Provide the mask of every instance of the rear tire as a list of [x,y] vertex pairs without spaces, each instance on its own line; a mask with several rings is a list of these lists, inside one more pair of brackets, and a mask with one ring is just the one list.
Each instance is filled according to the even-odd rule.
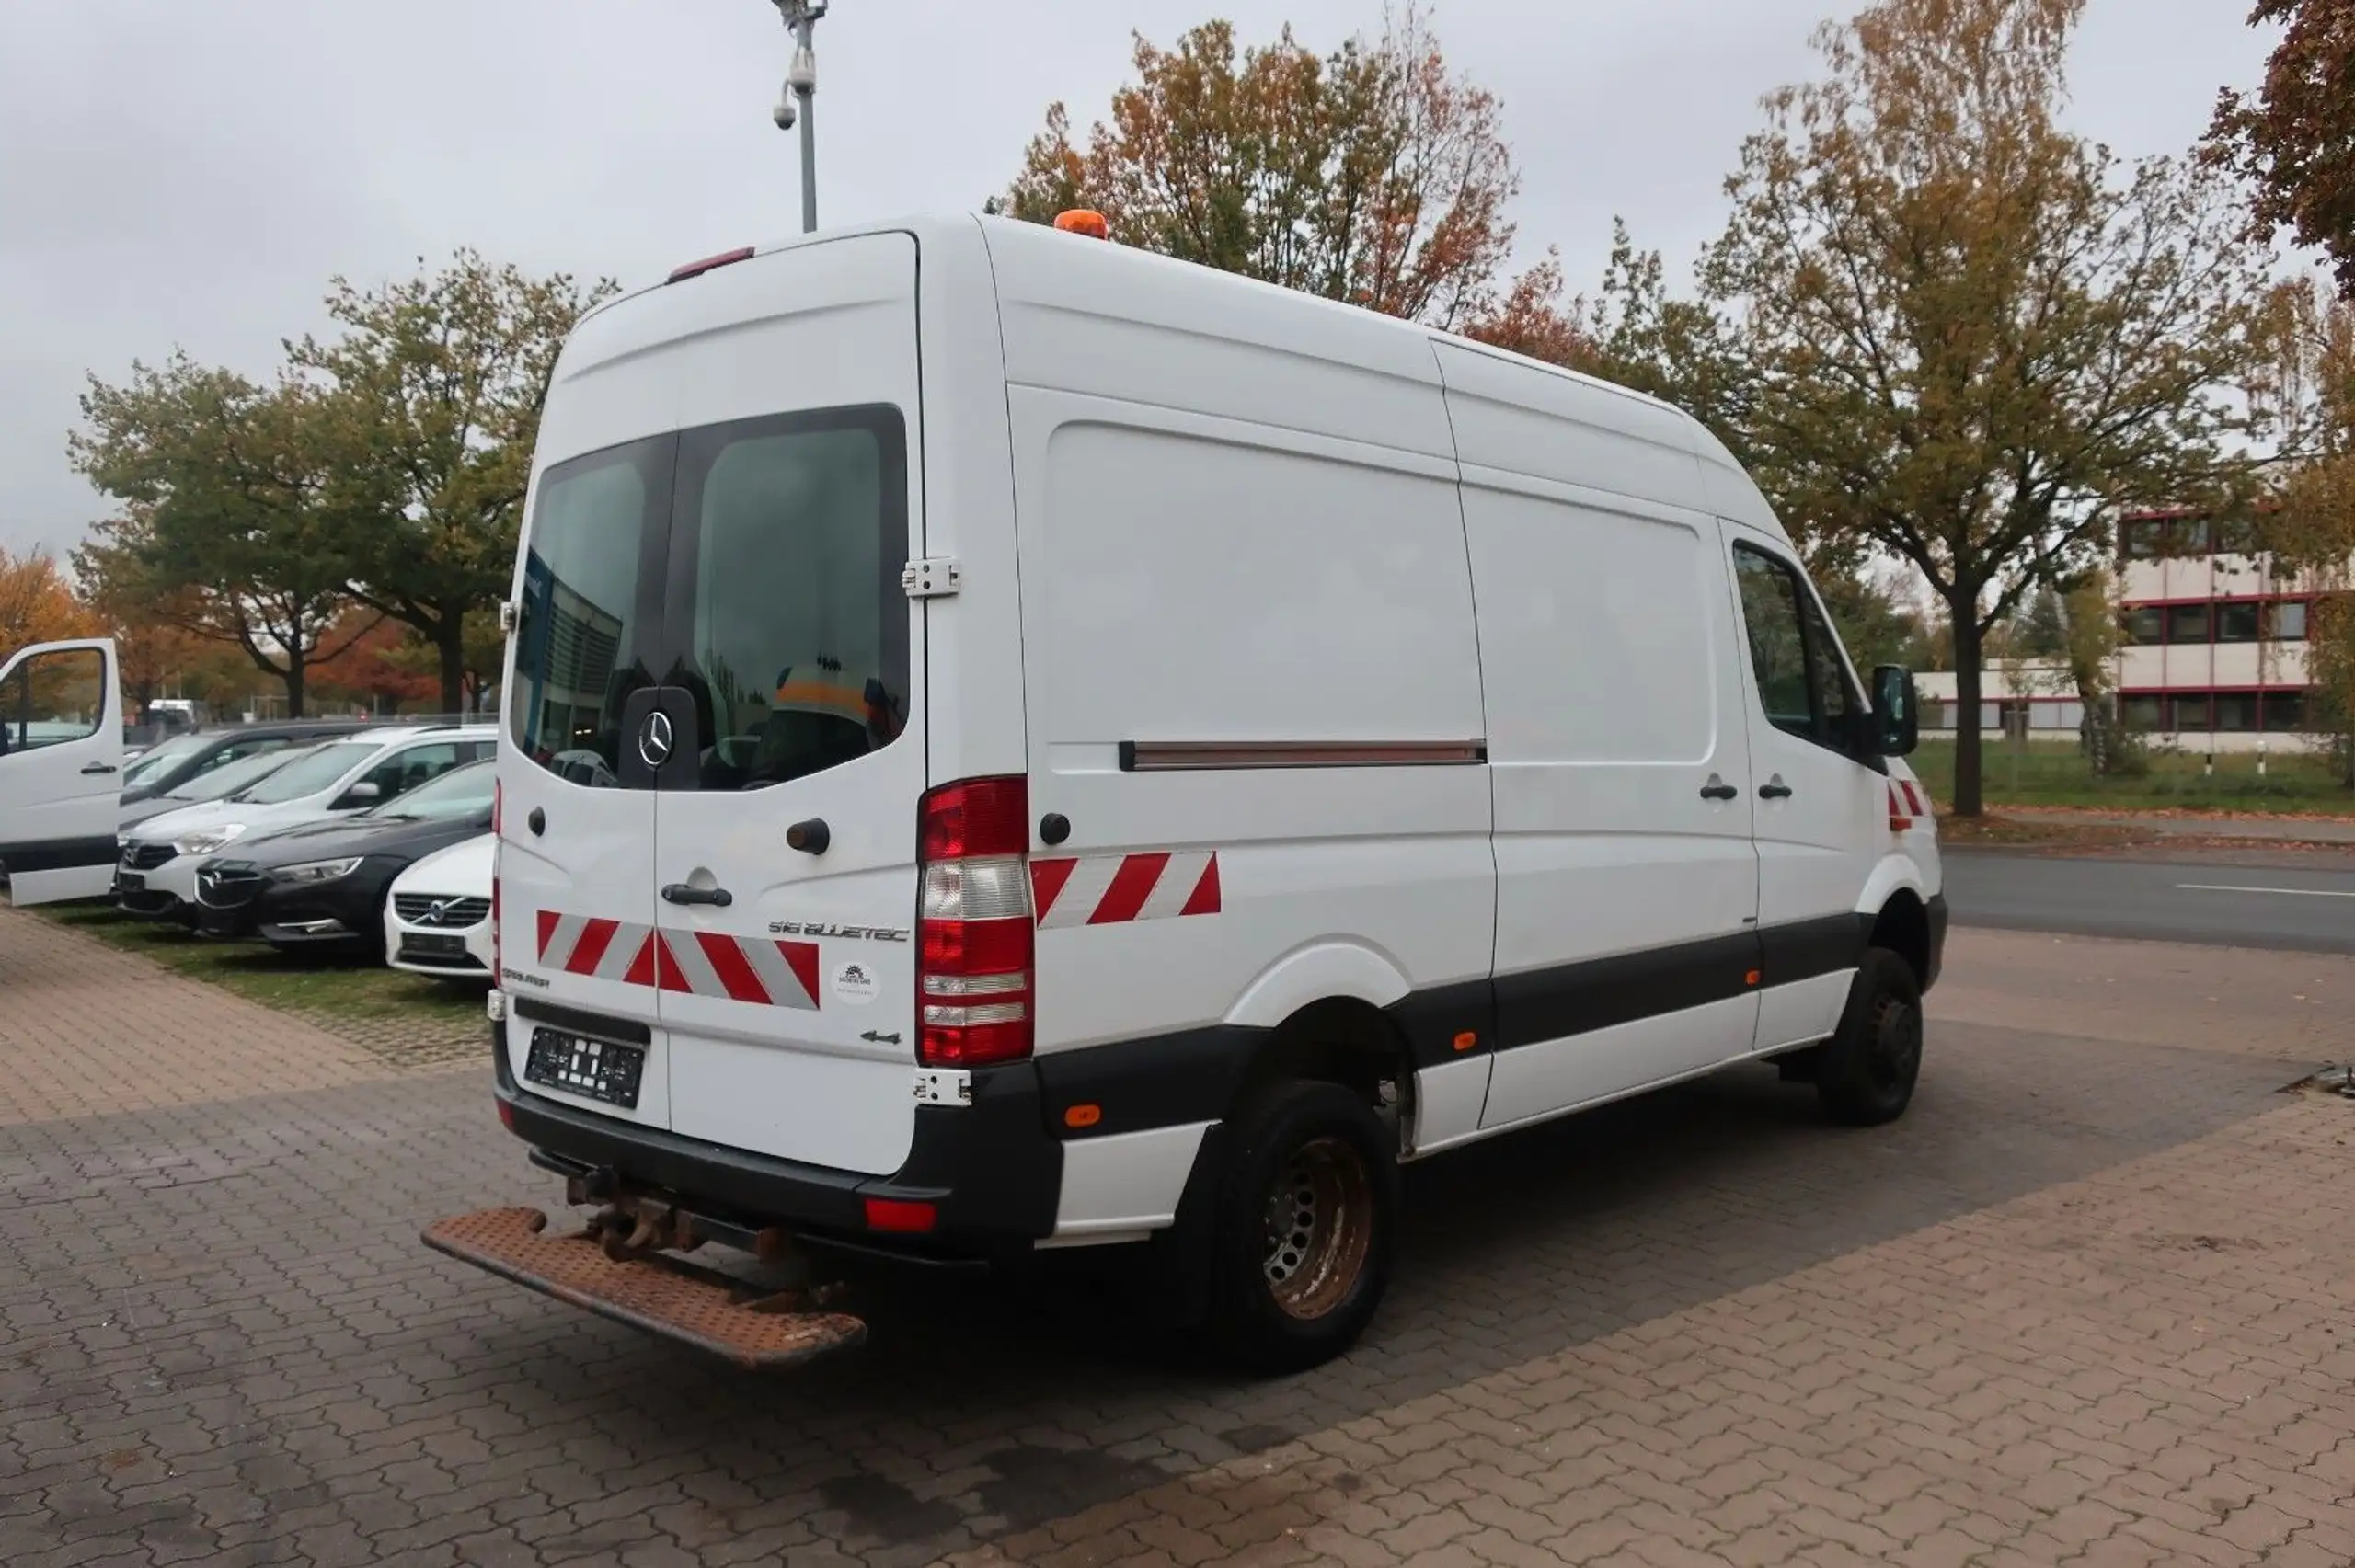
[[1359,1094],[1330,1083],[1290,1082],[1272,1086],[1230,1123],[1229,1152],[1212,1223],[1210,1324],[1214,1339],[1229,1359],[1254,1372],[1274,1374],[1313,1368],[1346,1351],[1361,1334],[1380,1303],[1393,1265],[1398,1173],[1391,1136]]
[[1860,964],[1838,1032],[1823,1047],[1814,1068],[1821,1103],[1834,1119],[1850,1126],[1878,1126],[1896,1120],[1908,1107],[1919,1076],[1924,1032],[1920,990],[1913,967],[1901,957],[1888,949],[1870,948]]

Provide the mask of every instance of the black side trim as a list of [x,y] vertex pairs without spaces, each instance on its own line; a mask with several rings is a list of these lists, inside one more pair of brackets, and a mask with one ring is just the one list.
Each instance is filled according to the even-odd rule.
[[1065,1109],[1091,1103],[1101,1108],[1100,1119],[1074,1136],[1100,1136],[1221,1119],[1226,1115],[1253,1056],[1269,1031],[1228,1025],[1214,1026],[1040,1056],[1036,1060],[1043,1093],[1046,1129],[1061,1137]]
[[1851,912],[1760,929],[1763,986],[1783,985],[1859,967],[1875,919]]
[[1763,967],[1759,935],[1744,933],[1506,976],[1496,979],[1497,1034],[1500,1049],[1554,1040],[1739,996],[1753,988],[1749,974]]
[[[1385,1010],[1406,1040],[1413,1066],[1418,1071],[1496,1047],[1499,1040],[1497,994],[1494,983],[1486,979],[1438,986],[1409,994]],[[1472,1050],[1458,1052],[1454,1043],[1457,1035],[1474,1033],[1477,1042]]]
[[529,997],[514,996],[510,999],[510,1009],[516,1017],[626,1044],[649,1046],[652,1038],[650,1026],[644,1023],[539,1001]]
[[1927,898],[1925,907],[1929,936],[1928,963],[1921,989],[1924,994],[1935,985],[1942,971],[1944,947],[1949,922],[1949,909],[1946,897],[1941,893]]
[[0,867],[14,875],[113,864],[120,851],[114,836],[0,844]]

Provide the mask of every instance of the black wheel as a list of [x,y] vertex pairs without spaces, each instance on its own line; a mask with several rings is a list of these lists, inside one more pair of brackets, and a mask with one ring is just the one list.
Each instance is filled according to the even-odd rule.
[[1821,1048],[1816,1066],[1816,1081],[1821,1103],[1835,1119],[1853,1126],[1878,1126],[1895,1120],[1907,1109],[1918,1078],[1923,1047],[1924,1027],[1919,985],[1912,968],[1901,956],[1886,949],[1869,948],[1856,975],[1837,1035]]
[[1255,1371],[1273,1373],[1309,1368],[1342,1353],[1356,1340],[1376,1310],[1391,1269],[1398,1175],[1390,1135],[1361,1097],[1335,1084],[1293,1082],[1271,1087],[1232,1124],[1228,1160],[1212,1223],[1211,1326],[1223,1349],[1236,1362]]

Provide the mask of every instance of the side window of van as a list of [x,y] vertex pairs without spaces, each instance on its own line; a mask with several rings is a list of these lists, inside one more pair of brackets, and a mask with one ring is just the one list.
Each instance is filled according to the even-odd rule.
[[1734,559],[1751,658],[1764,715],[1776,728],[1820,744],[1841,749],[1858,706],[1833,635],[1813,595],[1790,566],[1753,548],[1736,544]]
[[21,662],[0,688],[0,753],[16,752],[77,740],[96,734],[105,700],[105,665],[103,656],[95,648],[73,648],[42,652]]

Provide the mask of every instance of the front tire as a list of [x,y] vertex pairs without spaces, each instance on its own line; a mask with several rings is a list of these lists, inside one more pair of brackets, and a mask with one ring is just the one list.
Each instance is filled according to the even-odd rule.
[[1230,1151],[1212,1229],[1211,1328],[1229,1358],[1254,1372],[1272,1374],[1310,1368],[1345,1352],[1361,1333],[1379,1304],[1392,1268],[1397,1200],[1397,1169],[1389,1133],[1359,1094],[1329,1083],[1292,1082],[1272,1087],[1231,1124]]
[[1887,949],[1870,948],[1860,966],[1838,1032],[1821,1049],[1815,1077],[1821,1103],[1833,1119],[1851,1126],[1878,1126],[1896,1120],[1908,1107],[1919,1077],[1924,1031],[1920,988],[1913,968],[1902,957]]

